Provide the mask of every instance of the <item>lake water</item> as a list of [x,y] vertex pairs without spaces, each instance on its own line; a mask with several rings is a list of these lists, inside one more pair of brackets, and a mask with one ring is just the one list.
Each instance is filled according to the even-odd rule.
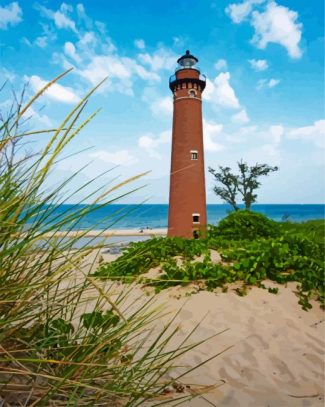
[[[99,208],[84,217],[78,224],[74,225],[72,229],[104,229],[108,227],[116,229],[137,229],[149,227],[150,228],[166,228],[168,220],[168,204],[160,204],[152,205],[148,204],[136,205],[129,205],[115,204],[103,208]],[[312,219],[323,219],[325,212],[325,204],[258,204],[252,206],[252,210],[259,212],[276,221],[287,220],[295,222],[306,221]],[[212,204],[207,206],[208,224],[216,224],[231,211],[231,206],[224,204]],[[55,208],[55,214],[59,216],[74,210],[77,205],[62,205]]]

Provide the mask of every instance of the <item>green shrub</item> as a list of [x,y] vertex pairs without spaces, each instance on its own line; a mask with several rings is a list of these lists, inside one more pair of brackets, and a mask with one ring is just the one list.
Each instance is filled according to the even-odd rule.
[[[141,278],[138,280],[155,287],[157,291],[171,286],[187,284],[192,281],[203,280],[207,289],[213,289],[219,286],[226,290],[226,284],[241,280],[244,286],[236,292],[241,295],[246,292],[245,285],[256,285],[263,288],[262,280],[269,279],[283,284],[289,281],[295,281],[299,283],[299,304],[306,310],[310,307],[309,298],[316,298],[324,305],[324,257],[323,246],[312,239],[310,234],[296,233],[286,231],[281,229],[279,224],[259,214],[246,211],[241,211],[230,215],[220,222],[220,226],[211,228],[207,239],[197,240],[187,240],[179,238],[161,238],[134,244],[119,258],[114,262],[101,265],[96,274],[103,278],[116,278],[125,281],[133,281],[153,267],[161,265],[162,271],[158,278],[152,279]],[[211,263],[210,249],[218,250],[224,262],[220,264]],[[173,258],[179,255],[183,260],[181,267]],[[204,254],[204,260],[192,262],[195,257]],[[276,289],[270,289],[269,292],[275,293]]]
[[189,260],[207,251],[207,246],[204,240],[189,240],[176,237],[169,237],[167,238],[154,238],[147,241],[131,243],[128,249],[125,250],[122,256],[112,263],[103,263],[98,269],[95,274],[97,276],[106,276],[110,278],[114,277],[131,276],[136,276],[146,272],[151,268],[155,267],[175,256],[181,256],[185,259]]
[[259,213],[245,210],[230,213],[226,218],[222,219],[217,227],[211,227],[209,235],[210,237],[219,236],[234,240],[239,240],[246,239],[253,240],[259,237],[269,238],[279,236],[280,230],[278,223]]
[[318,219],[316,220],[311,220],[304,222],[299,223],[295,222],[280,222],[281,233],[289,232],[291,234],[298,234],[309,238],[320,245],[322,246],[324,252],[325,240],[325,219]]

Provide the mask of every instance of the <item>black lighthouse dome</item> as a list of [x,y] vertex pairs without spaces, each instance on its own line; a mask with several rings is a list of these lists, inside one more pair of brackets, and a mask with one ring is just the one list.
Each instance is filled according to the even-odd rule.
[[190,68],[194,66],[198,61],[198,59],[194,56],[191,54],[189,50],[186,50],[186,53],[177,60],[177,63],[183,68]]

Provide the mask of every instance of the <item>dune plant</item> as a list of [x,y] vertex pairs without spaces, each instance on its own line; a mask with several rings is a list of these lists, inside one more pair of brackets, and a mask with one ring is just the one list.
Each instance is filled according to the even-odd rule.
[[[314,298],[320,301],[321,305],[325,307],[324,248],[324,221],[309,222],[304,225],[280,224],[260,214],[249,211],[238,211],[231,213],[216,226],[209,226],[207,239],[194,240],[187,240],[179,238],[160,238],[149,241],[135,243],[114,262],[101,264],[94,275],[102,279],[119,279],[125,282],[137,281],[154,286],[157,291],[176,285],[185,285],[191,282],[201,282],[200,287],[212,290],[217,287],[227,288],[227,283],[242,282],[244,288],[236,291],[240,295],[247,293],[246,286],[255,285],[265,288],[263,281],[267,279],[283,284],[292,281],[297,282],[298,302],[305,311],[312,307],[308,299]],[[222,260],[219,264],[211,261],[210,249],[219,251]],[[153,278],[144,275],[152,268],[160,266],[160,272]],[[268,291],[272,293],[277,293],[273,290]]]
[[[50,86],[68,73],[68,70],[50,82],[24,105],[18,103],[1,122],[0,127],[0,400],[4,405],[45,406],[139,406],[152,399],[163,402],[174,395],[164,390],[177,382],[178,378],[166,379],[167,374],[177,359],[195,345],[183,340],[176,349],[169,345],[177,330],[173,319],[157,328],[157,319],[162,317],[162,311],[152,304],[152,299],[140,301],[129,286],[124,288],[113,283],[104,283],[94,280],[91,276],[100,246],[91,243],[84,244],[79,240],[88,233],[87,229],[72,237],[68,234],[86,215],[112,202],[111,192],[141,176],[136,176],[104,191],[95,189],[90,181],[74,192],[65,192],[76,173],[49,190],[47,183],[48,177],[68,144],[98,112],[80,120],[89,98],[97,87],[93,89],[78,103],[57,128],[48,130],[23,131],[22,123],[29,109]],[[16,145],[21,146],[27,138],[39,136],[50,138],[44,148],[36,154],[29,155],[17,154]],[[87,200],[93,199],[93,205],[76,205],[59,217],[55,208],[69,200],[74,193],[82,190]],[[187,395],[179,394],[178,399],[186,399]],[[58,231],[65,231],[57,236]]]

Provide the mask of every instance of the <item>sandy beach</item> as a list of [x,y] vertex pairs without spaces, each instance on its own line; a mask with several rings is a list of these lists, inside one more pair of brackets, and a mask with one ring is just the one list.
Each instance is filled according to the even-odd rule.
[[152,237],[159,236],[167,236],[167,229],[163,228],[159,229],[148,229],[144,228],[142,229],[110,229],[106,231],[98,230],[92,230],[85,232],[84,230],[72,231],[60,231],[53,233],[49,233],[45,234],[45,237],[49,237],[54,235],[58,237],[87,237],[87,238],[100,236],[101,237],[121,237],[144,236]]
[[[178,361],[181,366],[191,368],[219,353],[220,355],[182,379],[184,385],[189,384],[191,393],[198,391],[192,384],[217,387],[183,405],[191,407],[225,406],[230,407],[293,407],[324,406],[324,313],[317,302],[311,301],[313,308],[307,312],[302,310],[295,293],[296,283],[292,282],[285,286],[267,280],[263,283],[268,287],[279,287],[279,294],[271,294],[267,290],[255,287],[251,288],[246,296],[241,297],[236,294],[231,286],[226,294],[219,289],[214,292],[200,291],[198,284],[193,283],[184,287],[174,287],[164,290],[156,296],[155,304],[163,304],[172,315],[182,308],[174,323],[180,328],[171,345],[179,344],[196,325],[201,324],[191,337],[191,342],[197,342],[227,330],[192,350]],[[147,299],[152,293],[151,288],[134,285],[131,297]],[[117,256],[103,253],[102,261],[113,261]],[[185,368],[177,368],[169,374],[175,377]],[[93,264],[93,258],[91,254],[85,265]],[[165,316],[159,323],[164,324],[169,319]]]

